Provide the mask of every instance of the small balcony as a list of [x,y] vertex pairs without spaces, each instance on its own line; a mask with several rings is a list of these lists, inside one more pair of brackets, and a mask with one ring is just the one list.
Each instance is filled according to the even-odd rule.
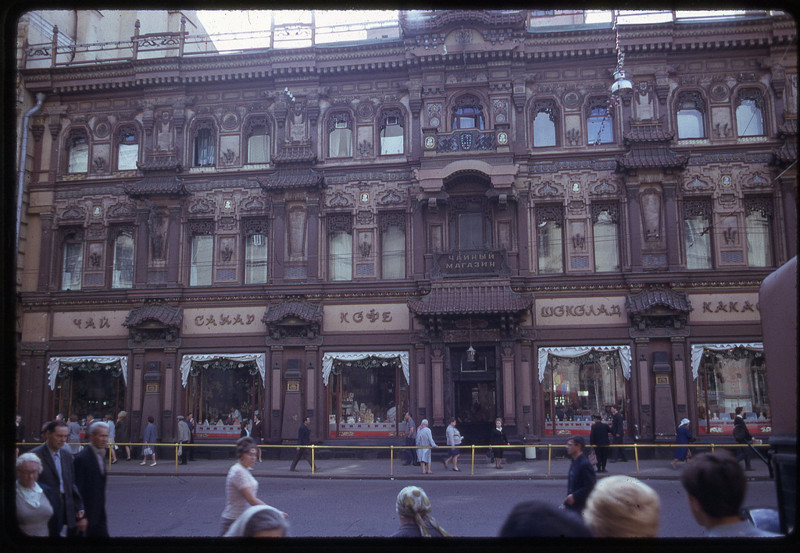
[[434,152],[438,154],[474,152],[495,152],[499,147],[506,147],[509,141],[507,130],[501,130],[483,131],[475,129],[453,131],[449,133],[426,132],[422,142],[426,152]]

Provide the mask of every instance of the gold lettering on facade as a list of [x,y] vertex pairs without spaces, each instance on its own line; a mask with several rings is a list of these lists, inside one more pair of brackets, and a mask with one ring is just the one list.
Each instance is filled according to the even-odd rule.
[[732,313],[755,312],[755,310],[760,310],[758,304],[753,305],[750,301],[744,300],[741,310],[739,307],[739,302],[730,301],[726,303],[727,302],[720,301],[715,305],[710,301],[703,301],[702,313]]
[[216,319],[213,314],[209,315],[197,315],[194,319],[194,325],[198,327],[225,326],[237,326],[235,325],[247,326],[251,325],[255,320],[255,315],[251,314],[247,314],[246,319],[242,318],[241,314],[232,315],[223,313],[218,315],[219,319]]
[[92,329],[103,328],[110,328],[110,323],[109,319],[105,316],[101,316],[96,323],[93,317],[89,317],[85,319],[77,318],[73,319],[73,324],[79,328],[84,330],[92,328]]
[[539,313],[543,317],[554,317],[558,318],[577,317],[590,317],[603,315],[609,317],[620,317],[622,313],[619,305],[608,305],[604,303],[597,306],[594,304],[570,305],[542,306]]
[[379,312],[373,308],[365,314],[364,311],[359,311],[351,314],[350,312],[343,311],[339,312],[339,320],[340,324],[349,324],[353,323],[358,324],[365,322],[365,321],[372,324],[379,323],[389,323],[393,320],[391,311]]

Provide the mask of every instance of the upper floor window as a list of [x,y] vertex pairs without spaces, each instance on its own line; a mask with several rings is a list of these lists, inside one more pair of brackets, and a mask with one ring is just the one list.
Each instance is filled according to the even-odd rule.
[[190,264],[189,286],[207,286],[212,284],[213,256],[214,242],[213,227],[213,223],[209,222],[198,222],[190,226]]
[[538,147],[557,146],[557,133],[556,122],[558,115],[557,108],[553,102],[548,101],[546,102],[537,102],[533,108],[533,146]]
[[614,142],[614,132],[613,109],[607,108],[607,101],[603,98],[598,98],[593,100],[587,105],[586,116],[587,132],[588,144],[602,144]]
[[267,129],[266,118],[262,117],[258,117],[249,119],[246,130],[247,152],[247,164],[267,163],[270,161],[270,136]]
[[772,239],[773,202],[771,197],[765,196],[756,196],[754,197],[746,197],[744,201],[748,266],[755,267],[771,267],[773,263]]
[[67,173],[84,173],[88,171],[89,153],[89,147],[88,138],[86,132],[82,130],[76,130],[71,132],[67,140],[68,157],[67,168]]
[[563,238],[563,207],[559,205],[551,206],[538,206],[535,213],[537,246],[538,254],[538,269],[540,273],[564,273]]
[[705,112],[706,110],[705,103],[701,94],[695,91],[680,93],[676,103],[677,131],[678,139],[697,139],[706,137]]
[[114,241],[112,277],[112,288],[132,288],[133,284],[134,250],[134,244],[133,233],[128,230],[123,230],[118,233]]
[[485,196],[461,197],[452,197],[452,210],[449,217],[449,232],[451,249],[458,250],[491,248],[493,243],[492,228],[492,222],[490,216],[488,215]]
[[348,112],[337,112],[332,114],[328,119],[329,149],[329,157],[333,158],[352,157],[352,141],[353,137],[352,126],[352,120]]
[[134,127],[129,126],[122,127],[118,133],[117,150],[117,170],[132,170],[137,168],[139,149],[138,138]]
[[268,248],[266,228],[263,222],[259,221],[248,221],[245,225],[245,284],[263,284],[267,282],[268,268]]
[[380,155],[404,154],[404,134],[402,112],[398,109],[384,110],[381,118],[380,137]]
[[485,125],[483,108],[479,100],[475,95],[467,94],[460,97],[453,108],[452,130],[467,129],[485,130]]
[[684,243],[686,255],[686,269],[712,269],[712,205],[711,200],[703,198],[697,199],[687,199],[684,204],[683,212],[684,228]]
[[403,213],[387,213],[381,215],[380,221],[381,243],[381,275],[383,279],[401,279],[406,277],[406,252],[405,219]]
[[327,217],[328,251],[328,258],[329,280],[352,280],[352,248],[353,244],[352,235],[352,217],[348,214],[332,214]]
[[617,204],[592,204],[592,214],[595,267],[596,272],[620,271],[619,254],[619,227],[618,223],[619,209]]
[[216,140],[213,124],[209,121],[201,121],[195,126],[194,145],[194,152],[193,165],[197,167],[214,166],[215,162]]
[[736,116],[737,136],[741,137],[754,136],[762,136],[766,134],[764,121],[765,109],[764,99],[761,93],[758,89],[751,88],[749,89],[741,89],[738,93],[736,99]]
[[83,240],[80,232],[69,232],[65,237],[63,244],[61,282],[61,290],[80,290],[82,283],[83,253]]

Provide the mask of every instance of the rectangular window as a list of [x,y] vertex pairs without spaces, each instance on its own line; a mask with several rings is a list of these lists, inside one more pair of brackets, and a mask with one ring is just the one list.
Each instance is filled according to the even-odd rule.
[[112,288],[132,288],[133,278],[134,254],[134,241],[132,236],[127,233],[120,233],[114,243],[113,269],[112,282]]
[[195,235],[192,237],[191,248],[190,277],[190,286],[207,286],[212,284],[213,248],[213,236],[209,235]]
[[83,257],[83,242],[66,242],[64,246],[62,272],[62,290],[80,290],[81,288]]
[[245,284],[262,284],[267,282],[267,278],[268,260],[267,256],[268,250],[266,236],[262,234],[254,234],[247,236],[246,240],[245,263]]
[[270,143],[269,135],[265,134],[253,134],[248,139],[248,163],[267,163],[270,159],[269,155]]
[[352,131],[348,128],[339,128],[340,124],[346,125],[346,123],[337,122],[336,127],[330,134],[330,142],[329,157],[335,158],[340,157],[352,157]]
[[195,139],[195,161],[194,165],[199,167],[206,166],[213,166],[215,162],[215,138],[213,132],[209,129],[202,129],[197,132]]
[[381,151],[381,155],[403,154],[403,127],[400,126],[396,118],[388,118],[386,126],[381,131],[380,135]]
[[117,166],[118,170],[132,170],[137,168],[138,156],[138,144],[119,144],[118,151],[118,164]]
[[712,268],[712,237],[710,215],[710,205],[708,209],[694,209],[688,206],[684,217],[684,241],[686,253],[686,269],[708,269]]
[[754,198],[745,200],[746,220],[745,218],[748,265],[752,267],[769,267],[773,265],[771,216],[772,211],[771,198]]
[[595,270],[599,272],[616,271],[620,271],[619,255],[618,232],[618,225],[610,209],[602,209],[597,214],[596,219],[593,224],[594,253],[595,257]]
[[350,233],[343,231],[334,231],[329,234],[329,280],[352,280],[352,237]]
[[396,225],[388,225],[383,231],[381,235],[381,247],[382,279],[400,279],[405,278],[406,274],[405,268],[406,254],[405,233],[403,229]]
[[70,145],[68,164],[68,173],[84,173],[88,171],[89,148],[88,143],[85,137],[74,137]]
[[538,222],[537,228],[538,264],[540,273],[564,273],[563,256],[563,232],[562,225],[557,220],[544,220]]

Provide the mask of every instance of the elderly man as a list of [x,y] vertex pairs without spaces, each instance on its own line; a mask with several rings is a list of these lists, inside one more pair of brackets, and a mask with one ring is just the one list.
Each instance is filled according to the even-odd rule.
[[182,447],[182,445],[190,443],[191,439],[191,432],[188,424],[182,415],[178,415],[177,432],[177,438],[180,445],[180,463],[178,464],[184,465],[188,464],[188,447],[186,448]]
[[105,506],[105,495],[107,468],[104,461],[109,439],[109,427],[105,422],[95,421],[87,428],[89,442],[89,446],[83,449],[75,458],[74,463],[76,484],[84,501],[87,524],[86,537],[109,537]]
[[572,459],[569,470],[568,477],[568,494],[564,500],[564,504],[567,509],[580,513],[584,509],[588,497],[594,487],[596,480],[596,476],[592,465],[584,453],[585,445],[585,439],[581,436],[573,436],[566,442],[567,452],[568,456]]
[[67,526],[67,537],[75,536],[79,532],[85,531],[88,523],[85,517],[83,500],[75,483],[73,457],[69,449],[63,447],[67,440],[69,432],[66,422],[62,420],[48,422],[44,427],[45,443],[31,450],[42,460],[43,470],[39,478],[40,482],[53,489],[58,500],[58,505],[53,505],[54,513],[49,525],[50,537],[57,537],[62,535],[63,527]]

